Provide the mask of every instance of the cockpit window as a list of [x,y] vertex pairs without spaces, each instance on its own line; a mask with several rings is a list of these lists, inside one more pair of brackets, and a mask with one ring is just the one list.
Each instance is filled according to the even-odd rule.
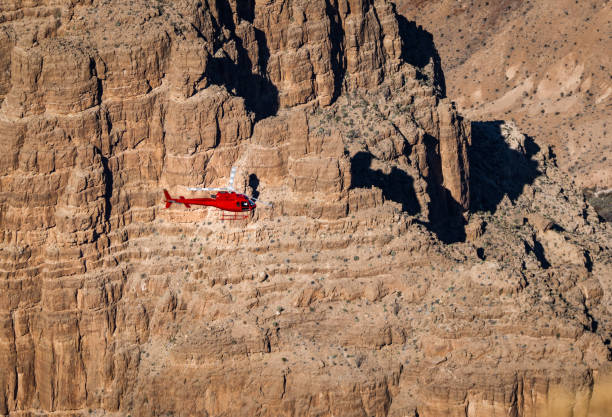
[[248,207],[248,202],[244,201],[243,203],[242,201],[242,207]]

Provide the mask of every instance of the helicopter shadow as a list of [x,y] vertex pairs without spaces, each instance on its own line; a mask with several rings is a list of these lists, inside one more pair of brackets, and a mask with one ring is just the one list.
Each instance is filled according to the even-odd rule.
[[252,197],[255,199],[259,198],[260,193],[258,189],[260,182],[256,174],[253,173],[249,175],[247,184],[250,189],[251,187],[252,193]]

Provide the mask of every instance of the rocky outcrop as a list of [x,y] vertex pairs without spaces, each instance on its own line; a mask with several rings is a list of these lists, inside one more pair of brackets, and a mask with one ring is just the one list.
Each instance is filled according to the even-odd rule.
[[[486,152],[441,90],[434,72],[405,61],[406,43],[392,5],[386,1],[276,1],[132,2],[75,1],[63,5],[15,2],[0,7],[0,380],[0,414],[32,413],[153,415],[167,413],[190,415],[452,415],[464,410],[531,410],[532,403],[520,396],[533,386],[574,387],[595,399],[609,359],[604,340],[610,266],[606,253],[609,232],[583,202],[562,198],[576,191],[558,178],[566,193],[553,193],[554,184],[497,203],[515,216],[524,203],[584,212],[574,223],[557,219],[564,231],[540,232],[524,221],[516,228],[473,213],[470,242],[444,247],[435,235],[450,217],[464,223],[463,213],[484,194],[472,171],[473,155]],[[248,222],[224,224],[206,210],[162,210],[160,189],[182,194],[188,185],[224,186],[232,165],[239,167],[235,186],[275,203],[272,209],[259,208]],[[520,147],[499,155],[500,163],[533,156]],[[502,192],[511,168],[492,178]],[[555,176],[554,164],[543,151],[539,162]],[[580,236],[598,230],[593,242]],[[449,371],[464,382],[456,384],[447,377]],[[478,138],[491,132],[481,125]],[[500,381],[491,385],[481,374]],[[550,358],[566,357],[571,365]],[[487,165],[475,165],[488,176]]]
[[[611,48],[609,37],[600,35],[608,29],[612,8],[609,3],[599,2],[586,8],[572,0],[548,0],[491,2],[487,0],[475,0],[469,3],[450,0],[394,0],[399,14],[405,16],[417,60],[426,61],[430,55],[439,55],[447,82],[448,94],[455,101],[460,112],[472,120],[513,120],[525,134],[553,147],[559,166],[581,186],[603,191],[612,187],[612,172],[609,168],[612,151],[607,120],[612,96],[612,85],[609,76],[612,59],[605,51]],[[546,33],[546,36],[517,36],[518,32],[529,34]],[[551,26],[560,29],[554,33],[547,30]]]

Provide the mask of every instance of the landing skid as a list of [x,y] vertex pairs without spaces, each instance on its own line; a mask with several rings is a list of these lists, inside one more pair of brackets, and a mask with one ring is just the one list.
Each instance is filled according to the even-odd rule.
[[223,211],[220,212],[219,220],[224,221],[231,221],[244,220],[249,218],[249,214],[246,214],[235,212],[230,213]]

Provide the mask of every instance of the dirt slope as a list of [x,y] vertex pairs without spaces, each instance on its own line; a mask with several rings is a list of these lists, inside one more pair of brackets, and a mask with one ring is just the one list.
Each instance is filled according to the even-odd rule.
[[443,0],[424,1],[398,0],[396,4],[399,12],[431,33],[442,60],[449,97],[456,101],[461,112],[474,120],[515,120],[520,129],[540,142],[552,144],[560,165],[583,187],[612,188],[612,138],[609,130],[612,120],[612,53],[612,2],[603,0],[535,0],[465,1]]

